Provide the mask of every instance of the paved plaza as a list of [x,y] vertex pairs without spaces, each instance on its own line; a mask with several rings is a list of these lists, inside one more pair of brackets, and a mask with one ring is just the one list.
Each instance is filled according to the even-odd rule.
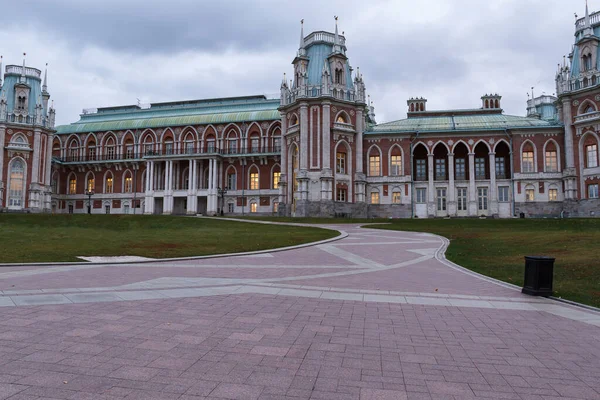
[[252,255],[137,264],[29,266],[0,268],[0,399],[146,400],[161,399],[361,400],[444,399],[600,399],[600,313],[550,300],[525,296],[512,287],[480,277],[446,261],[443,256],[448,241],[435,235],[363,229],[353,225],[336,227],[348,235],[337,241],[298,249]]

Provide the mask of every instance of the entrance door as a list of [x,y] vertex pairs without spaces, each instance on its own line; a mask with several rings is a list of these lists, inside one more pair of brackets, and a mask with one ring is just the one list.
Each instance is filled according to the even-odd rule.
[[110,205],[106,205],[105,208],[105,214],[110,214]]

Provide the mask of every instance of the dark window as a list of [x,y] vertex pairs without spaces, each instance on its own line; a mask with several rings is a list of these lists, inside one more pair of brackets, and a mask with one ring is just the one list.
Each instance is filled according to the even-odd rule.
[[466,160],[463,158],[459,158],[455,160],[455,179],[458,180],[466,180],[466,169],[465,164],[466,166]]
[[416,180],[418,180],[422,181],[427,180],[427,175],[426,160],[422,159],[418,159],[417,161],[416,159]]

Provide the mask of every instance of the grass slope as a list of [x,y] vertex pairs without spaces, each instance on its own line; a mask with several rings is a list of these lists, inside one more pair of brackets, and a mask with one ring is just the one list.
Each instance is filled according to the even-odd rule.
[[555,257],[554,284],[555,296],[595,306],[600,308],[600,251],[598,245],[600,241],[600,219],[570,219],[566,220],[548,219],[489,220],[453,219],[451,220],[396,220],[389,225],[372,226],[372,228],[406,231],[431,232],[449,238],[451,243],[446,255],[448,259],[462,266],[485,275],[521,286],[523,282],[525,255],[542,255]]
[[120,256],[125,255],[158,258],[180,257],[251,251],[282,247],[321,240],[337,236],[337,232],[314,228],[256,224],[208,219],[162,216],[88,215],[46,215],[0,214],[0,263],[31,262],[81,261],[76,256]]

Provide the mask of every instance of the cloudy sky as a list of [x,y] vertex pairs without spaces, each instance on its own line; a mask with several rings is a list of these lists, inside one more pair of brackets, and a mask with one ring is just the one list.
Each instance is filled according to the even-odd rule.
[[[334,29],[334,14],[340,17],[340,30],[345,32],[351,65],[363,73],[368,92],[375,104],[378,123],[406,117],[406,100],[413,96],[427,97],[429,109],[465,108],[480,107],[480,96],[491,91],[503,95],[503,107],[508,114],[524,115],[528,93],[534,85],[536,94],[555,92],[554,77],[557,65],[570,50],[573,41],[575,13],[584,16],[585,0],[359,0],[219,0],[22,0],[2,4],[3,21],[0,25],[0,49],[6,64],[21,64],[23,52],[27,52],[27,64],[39,68],[49,62],[49,90],[55,103],[58,124],[75,122],[83,108],[135,104],[139,98],[143,103],[260,94],[277,95],[283,72],[292,73],[291,62],[298,48],[300,19],[305,18],[305,32]],[[590,11],[600,10],[600,0],[590,0]]]

